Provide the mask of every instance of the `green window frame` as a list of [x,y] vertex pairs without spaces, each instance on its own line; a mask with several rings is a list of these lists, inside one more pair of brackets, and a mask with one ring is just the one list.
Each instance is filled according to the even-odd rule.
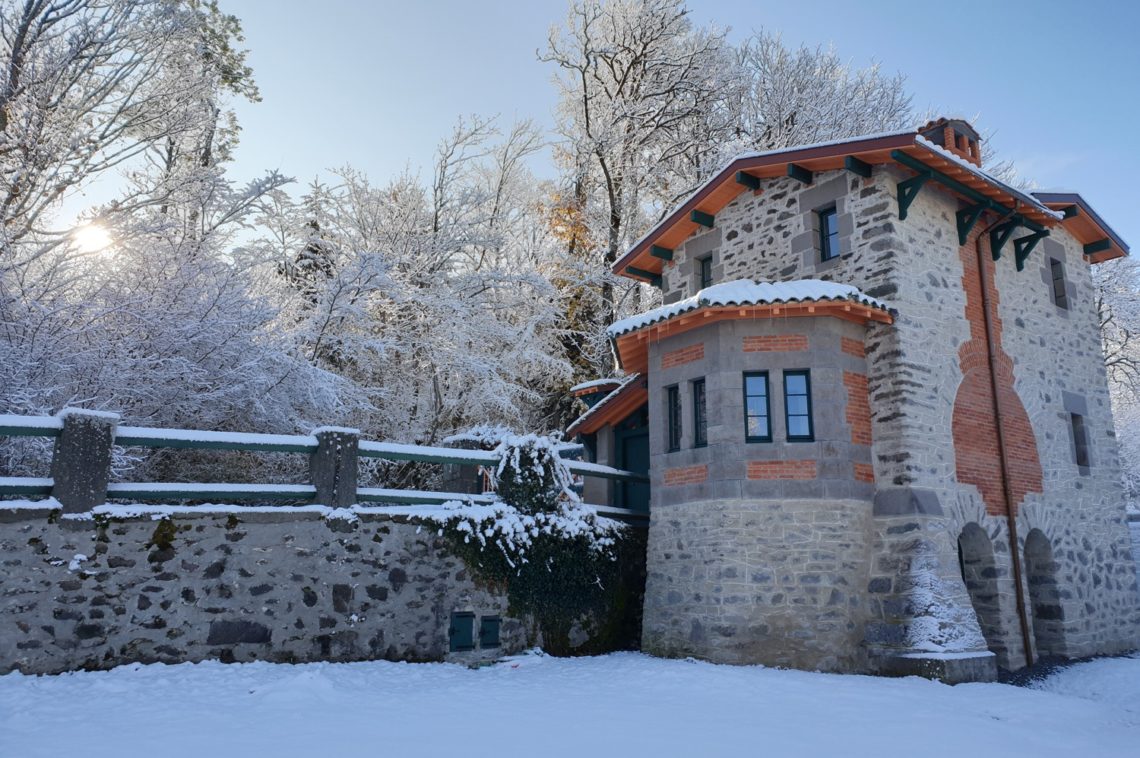
[[812,411],[810,370],[784,370],[783,375],[786,440],[790,442],[807,442],[814,441],[814,429]]
[[666,408],[667,428],[666,432],[667,452],[674,452],[680,450],[682,429],[682,410],[679,387],[675,384],[666,388]]
[[772,440],[769,373],[765,371],[745,372],[743,376],[744,412],[746,443],[766,443]]
[[834,206],[817,211],[820,240],[820,261],[825,262],[837,258],[840,254],[837,207]]
[[704,289],[712,285],[713,281],[712,270],[712,255],[697,259],[698,267],[699,289]]
[[705,447],[707,443],[707,408],[705,378],[700,378],[692,381],[693,415],[694,422],[693,427],[694,447]]

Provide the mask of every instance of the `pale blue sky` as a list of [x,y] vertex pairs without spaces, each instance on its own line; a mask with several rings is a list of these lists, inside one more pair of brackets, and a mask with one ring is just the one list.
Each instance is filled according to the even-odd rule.
[[[976,125],[992,133],[991,145],[1044,188],[1076,189],[1132,244],[1140,245],[1140,218],[1133,206],[1140,177],[1140,48],[1134,38],[1140,22],[1140,6],[1126,2],[1010,1],[900,2],[727,0],[690,0],[695,21],[730,26],[736,39],[759,27],[781,32],[787,43],[834,44],[842,56],[860,65],[876,59],[886,71],[905,73],[917,108],[976,117]],[[565,17],[566,0],[491,2],[443,0],[417,3],[355,0],[223,0],[222,7],[242,19],[263,102],[238,106],[244,131],[233,174],[246,179],[272,167],[305,183],[323,169],[350,164],[381,182],[406,167],[418,170],[430,164],[434,148],[460,114],[501,115],[504,120],[527,117],[551,127],[556,99],[552,67],[536,61],[536,50],[544,47],[549,27]]]

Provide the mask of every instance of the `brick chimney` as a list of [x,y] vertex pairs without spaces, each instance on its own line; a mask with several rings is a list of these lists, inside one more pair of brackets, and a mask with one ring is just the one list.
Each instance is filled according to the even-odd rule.
[[924,138],[980,167],[982,163],[981,142],[979,135],[969,123],[961,119],[939,118],[919,128],[919,132]]

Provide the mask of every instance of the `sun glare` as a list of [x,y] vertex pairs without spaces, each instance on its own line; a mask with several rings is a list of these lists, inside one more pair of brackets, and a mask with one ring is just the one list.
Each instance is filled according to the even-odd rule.
[[86,253],[96,253],[104,251],[112,244],[113,240],[107,229],[97,224],[89,224],[78,228],[72,236],[80,250]]

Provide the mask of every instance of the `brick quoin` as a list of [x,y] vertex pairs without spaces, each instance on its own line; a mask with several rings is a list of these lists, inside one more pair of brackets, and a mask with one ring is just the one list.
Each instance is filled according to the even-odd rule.
[[667,369],[704,359],[704,343],[700,344],[675,350],[665,353],[662,357],[662,369]]
[[843,382],[847,390],[848,398],[846,409],[846,420],[851,430],[851,441],[856,444],[867,445],[872,445],[871,418],[869,399],[868,380],[866,375],[854,372],[844,371]]
[[[980,276],[974,241],[976,234],[958,251],[963,265],[963,285],[967,298],[965,314],[970,326],[971,339],[959,347],[959,363],[963,376],[955,399],[952,421],[952,430],[956,459],[956,477],[959,482],[973,484],[981,493],[987,512],[992,515],[1005,515],[1007,511],[1004,493],[992,380],[988,363]],[[1042,472],[1035,436],[1025,408],[1014,388],[1013,361],[1001,347],[1002,324],[998,312],[998,294],[994,285],[994,265],[989,251],[983,251],[988,283],[987,290],[991,306],[991,316],[995,337],[995,371],[1003,415],[1002,435],[1006,445],[1010,494],[1015,512],[1028,493],[1043,491]]]
[[743,351],[747,353],[752,352],[796,352],[808,350],[809,343],[807,335],[765,335],[761,336],[747,336],[743,338]]
[[841,337],[841,349],[843,353],[860,358],[865,358],[865,347],[863,341],[845,337]]
[[875,481],[873,466],[871,464],[859,463],[854,463],[854,477],[857,481],[871,483]]
[[786,460],[784,461],[750,461],[747,465],[747,478],[751,480],[809,480],[817,478],[817,462],[813,460]]
[[664,484],[667,486],[674,486],[686,484],[702,483],[708,480],[708,469],[707,465],[700,465],[666,469],[664,473]]

